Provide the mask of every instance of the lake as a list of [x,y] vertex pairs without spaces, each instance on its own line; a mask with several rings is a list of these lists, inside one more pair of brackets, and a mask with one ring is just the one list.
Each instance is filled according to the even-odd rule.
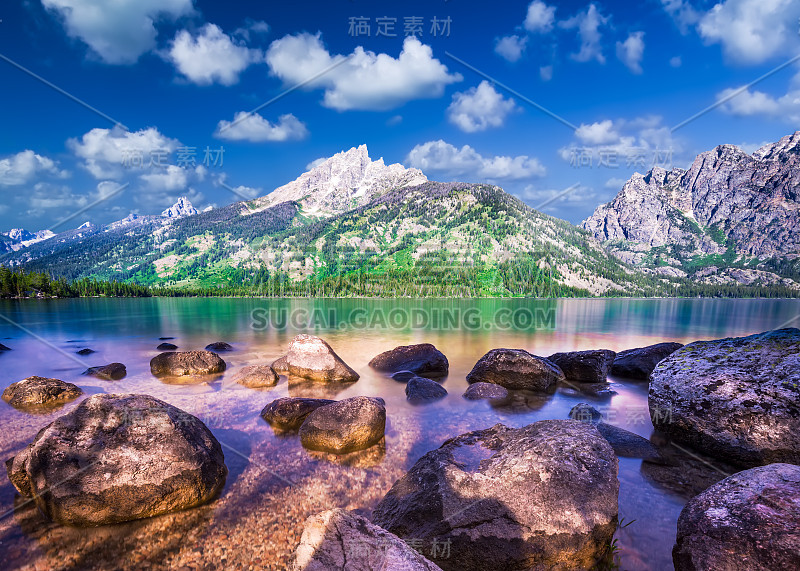
[[[559,351],[605,348],[617,351],[664,341],[686,342],[755,333],[799,324],[800,300],[593,299],[567,300],[429,300],[94,299],[1,301],[0,341],[13,350],[0,354],[1,388],[33,374],[77,383],[87,393],[147,393],[202,418],[222,444],[230,473],[221,497],[209,506],[141,521],[92,529],[74,529],[53,524],[18,496],[4,475],[0,480],[0,536],[5,568],[53,569],[164,568],[285,569],[307,516],[336,506],[366,515],[415,461],[450,437],[501,423],[517,428],[542,419],[564,419],[575,404],[587,401],[604,413],[608,422],[649,438],[654,434],[647,410],[647,383],[609,378],[611,391],[588,395],[567,384],[551,395],[519,394],[502,407],[463,399],[467,374],[482,355],[494,347],[522,348],[543,357]],[[733,469],[696,454],[689,454],[664,446],[676,466],[654,466],[635,459],[620,459],[620,518],[624,526],[616,534],[622,569],[672,569],[671,554],[679,512],[689,498]],[[297,436],[277,436],[258,414],[266,404],[282,396],[317,396],[343,398],[359,395],[380,396],[387,402],[386,447],[349,462],[303,450]],[[284,376],[273,389],[253,390],[229,382],[243,365],[269,363],[282,355],[293,336],[304,331],[324,337],[362,379],[343,388],[288,382]],[[431,342],[448,356],[451,374],[442,382],[449,396],[434,404],[411,406],[405,399],[404,386],[366,366],[372,357],[397,345]],[[222,354],[229,368],[217,382],[188,385],[168,385],[150,375],[149,364],[162,337],[172,337],[181,350],[200,349],[214,341],[229,341],[236,350]],[[0,401],[0,449],[3,461],[18,452],[50,421],[77,406],[78,400],[53,413],[38,415],[22,413]],[[104,381],[81,375],[87,367],[121,361],[128,367],[125,379]],[[75,353],[84,347],[97,351],[85,357]]]

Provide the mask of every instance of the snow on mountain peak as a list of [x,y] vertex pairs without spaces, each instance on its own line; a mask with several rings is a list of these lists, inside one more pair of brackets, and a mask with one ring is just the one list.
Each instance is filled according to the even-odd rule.
[[183,196],[171,207],[165,210],[161,214],[161,216],[172,219],[175,219],[194,215],[198,213],[197,209],[192,204],[187,197]]

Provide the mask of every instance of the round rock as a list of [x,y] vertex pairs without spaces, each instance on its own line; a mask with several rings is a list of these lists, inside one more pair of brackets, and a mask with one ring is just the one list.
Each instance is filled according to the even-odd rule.
[[336,402],[336,401],[328,399],[320,399],[297,397],[283,397],[275,400],[266,406],[261,412],[261,416],[267,423],[276,428],[284,430],[295,430],[299,428],[308,416],[315,410],[323,406]]
[[215,342],[208,345],[205,347],[205,351],[218,352],[216,353],[223,352],[233,351],[234,347],[229,344],[225,342],[219,341],[220,342]]
[[320,407],[310,413],[302,425],[299,432],[302,445],[309,449],[340,454],[365,449],[377,443],[383,438],[385,433],[386,413],[384,399],[361,396],[357,396]]
[[434,378],[446,376],[449,370],[449,363],[445,355],[430,343],[424,343],[397,347],[380,354],[375,357],[369,362],[369,366],[381,372],[392,373],[400,371],[409,371],[419,376],[427,378]]
[[83,391],[76,385],[58,379],[32,376],[12,384],[3,391],[2,399],[12,407],[23,410],[60,405],[71,401],[82,395]]
[[447,396],[447,390],[438,383],[430,379],[419,377],[413,377],[407,381],[405,389],[407,400],[413,404],[420,404],[439,400]]
[[252,365],[244,367],[235,375],[233,380],[237,383],[249,388],[265,388],[275,386],[278,382],[279,378],[276,372],[268,365]]
[[84,356],[89,355],[95,353],[95,351],[89,348],[84,348],[77,351],[76,350],[76,354]]
[[476,364],[466,378],[469,383],[484,382],[496,384],[512,390],[523,389],[535,391],[546,391],[560,381],[564,381],[564,375],[560,368],[546,359],[533,355],[525,350],[517,349],[493,349],[484,355]]
[[31,497],[41,511],[57,523],[79,526],[96,526],[144,518],[194,507],[206,503],[215,497],[223,487],[227,474],[223,453],[219,443],[199,419],[175,407],[147,395],[121,395],[97,394],[85,400],[71,412],[59,418],[39,432],[31,444],[7,463],[9,478],[22,496]]
[[509,396],[509,392],[506,388],[496,384],[483,382],[477,382],[468,386],[463,395],[463,397],[469,400],[478,400],[482,399],[493,400],[506,400]]
[[160,344],[159,344],[156,349],[160,351],[172,351],[178,349],[178,346],[172,343],[165,342]]
[[291,342],[286,356],[274,362],[272,366],[275,371],[292,376],[318,381],[356,382],[360,376],[339,357],[326,341],[313,335],[302,334],[295,337]]
[[585,350],[587,351],[563,352],[550,355],[547,359],[557,365],[563,372],[567,380],[580,383],[605,383],[609,370],[617,354],[610,350]]
[[151,359],[150,366],[152,374],[156,376],[179,376],[216,374],[225,371],[226,367],[224,360],[215,353],[207,351],[190,351],[186,352],[164,352]]
[[104,380],[119,380],[125,377],[127,372],[125,364],[119,363],[112,363],[107,365],[91,367],[82,374],[92,376]]
[[637,348],[618,352],[611,367],[611,374],[617,376],[641,380],[647,380],[658,363],[683,346],[682,344],[673,342],[664,342],[641,348]]

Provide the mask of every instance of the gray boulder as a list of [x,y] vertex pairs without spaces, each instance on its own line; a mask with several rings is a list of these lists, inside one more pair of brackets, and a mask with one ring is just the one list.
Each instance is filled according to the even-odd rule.
[[107,365],[91,367],[82,374],[93,376],[102,380],[119,380],[125,377],[127,373],[125,364],[120,363],[112,363]]
[[494,383],[512,390],[523,389],[535,391],[546,391],[561,381],[565,380],[564,374],[559,367],[548,360],[534,355],[522,349],[493,349],[484,355],[476,364],[466,378],[469,384],[480,382]]
[[275,400],[266,406],[261,413],[261,417],[269,424],[275,428],[283,430],[295,430],[299,428],[310,413],[322,406],[337,402],[329,399],[320,399],[296,397],[283,397]]
[[512,429],[499,424],[489,429],[468,433],[447,441],[438,449],[426,454],[390,490],[373,511],[373,522],[408,542],[448,544],[450,557],[432,560],[445,570],[476,571],[488,569],[591,569],[607,551],[617,524],[619,482],[617,478],[618,462],[611,447],[592,426],[570,420],[544,420],[519,429]]
[[675,351],[684,346],[680,343],[668,342],[651,345],[646,347],[627,350],[617,353],[611,368],[611,374],[617,376],[642,380],[647,380],[658,363]]
[[550,355],[547,359],[557,365],[563,372],[568,381],[583,383],[606,383],[608,373],[616,355],[614,351],[601,349],[558,353]]
[[742,466],[752,466],[777,462],[800,463],[800,329],[783,329],[750,336],[692,343],[673,353],[658,365],[651,375],[649,394],[649,407],[654,426],[671,438],[708,454]]
[[419,377],[413,377],[407,381],[405,389],[407,400],[413,404],[420,404],[439,400],[447,396],[447,390],[438,383],[430,379]]
[[463,395],[463,397],[469,400],[479,400],[481,399],[494,400],[498,401],[507,399],[509,396],[509,392],[506,388],[496,384],[481,382],[477,382],[468,386]]
[[384,352],[376,356],[369,362],[369,366],[381,372],[392,373],[400,371],[409,371],[426,378],[434,378],[446,376],[449,370],[449,363],[445,355],[430,343],[425,343],[405,346],[399,346],[389,351]]
[[383,399],[361,396],[357,396],[320,407],[309,414],[299,430],[302,445],[311,450],[341,454],[365,449],[376,444],[384,438],[386,417],[385,403]]
[[338,356],[328,343],[318,337],[305,334],[299,334],[291,342],[286,356],[275,361],[272,366],[276,372],[317,381],[330,382],[356,382],[360,376]]
[[252,365],[244,367],[234,376],[233,381],[246,387],[251,388],[265,388],[275,386],[278,382],[279,378],[276,372],[268,365]]
[[225,342],[219,341],[218,342],[210,343],[205,348],[206,351],[216,352],[214,353],[233,351],[234,347]]
[[766,571],[800,569],[800,466],[776,463],[739,472],[713,485],[689,501],[683,509],[678,520],[676,545],[672,551],[676,571],[697,571],[701,570],[736,571],[743,569],[754,571]]
[[76,385],[53,378],[46,378],[38,376],[32,376],[17,382],[13,383],[2,392],[2,399],[12,407],[22,410],[27,410],[62,405],[75,399],[82,395],[83,391]]
[[178,349],[178,346],[172,343],[164,342],[163,342],[156,347],[157,350],[162,351],[172,351]]
[[335,508],[310,517],[306,521],[300,542],[296,549],[292,563],[291,571],[371,571],[375,570],[400,571],[440,571],[440,567],[425,559],[422,555],[396,536],[373,524],[364,517]]
[[41,430],[29,446],[6,463],[9,479],[21,495],[32,498],[38,508],[55,522],[77,526],[97,526],[149,517],[202,505],[213,499],[223,487],[227,474],[223,453],[217,440],[198,418],[148,395],[121,395],[99,394],[86,399],[76,408]]
[[187,352],[164,352],[154,357],[150,363],[151,373],[156,376],[188,376],[218,374],[226,370],[226,362],[215,353],[207,351],[189,351]]

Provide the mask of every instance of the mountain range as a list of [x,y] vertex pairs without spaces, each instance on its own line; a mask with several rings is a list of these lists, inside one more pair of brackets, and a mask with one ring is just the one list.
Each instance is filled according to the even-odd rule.
[[759,286],[800,291],[800,274],[797,267],[800,172],[800,131],[750,155],[728,144],[699,155],[689,170],[655,168],[643,176],[636,172],[612,201],[600,207],[579,227],[536,211],[495,185],[432,182],[419,170],[371,159],[365,144],[319,162],[295,180],[260,198],[199,213],[185,197],[158,216],[135,215],[104,226],[87,225],[54,235],[35,235],[17,229],[0,237],[1,264],[71,278],[89,277],[168,286],[201,288],[247,287],[266,294],[304,291],[321,295],[660,295],[688,286]]

